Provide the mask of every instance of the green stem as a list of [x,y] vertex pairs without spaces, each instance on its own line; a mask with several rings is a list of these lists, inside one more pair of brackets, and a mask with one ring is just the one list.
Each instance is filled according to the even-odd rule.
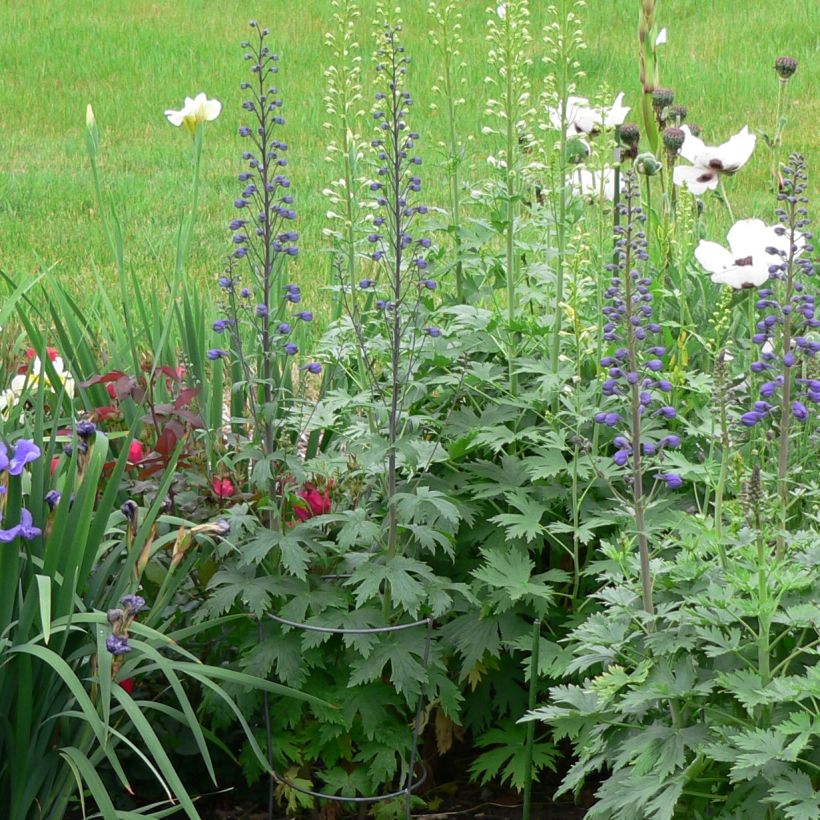
[[730,219],[734,224],[735,220],[732,208],[727,197],[722,179],[720,179],[717,189],[718,194],[728,213]]

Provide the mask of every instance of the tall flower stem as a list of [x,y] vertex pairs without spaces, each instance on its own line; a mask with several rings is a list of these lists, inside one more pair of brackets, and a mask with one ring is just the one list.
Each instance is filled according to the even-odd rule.
[[442,7],[434,0],[430,3],[429,12],[435,18],[436,30],[431,33],[434,44],[439,48],[443,62],[443,71],[439,79],[439,88],[446,104],[447,128],[446,163],[450,201],[451,223],[455,248],[455,265],[456,295],[458,303],[464,303],[466,298],[462,247],[461,222],[461,165],[464,159],[463,146],[458,134],[457,107],[464,102],[458,95],[458,69],[457,60],[462,40],[459,34],[461,14],[456,3],[448,2]]
[[729,215],[730,221],[735,222],[733,211],[730,203],[727,197],[723,181],[720,179],[717,191],[719,196]]
[[[788,523],[789,487],[787,478],[789,454],[789,437],[792,415],[792,386],[791,367],[784,365],[783,372],[784,380],[781,393],[780,422],[778,445],[778,465],[777,480],[780,520],[780,530],[777,536],[776,554],[778,559],[783,557],[785,549],[785,535]],[[789,235],[789,250],[786,268],[786,284],[783,304],[791,305],[795,289],[794,285],[796,236],[794,211],[797,205],[792,202],[791,207]],[[782,339],[782,349],[785,356],[790,354],[792,346],[792,312],[790,311],[783,316]]]
[[[632,455],[632,494],[633,508],[639,552],[643,608],[650,615],[654,615],[649,546],[645,518],[645,499],[643,485],[643,472],[641,452],[641,408],[639,383],[630,384],[630,404],[631,416],[630,420]],[[629,320],[626,324],[629,368],[631,372],[639,372],[636,344],[635,327]],[[624,284],[625,288],[625,301],[630,310],[633,303],[632,278],[629,274],[632,263],[631,243],[627,235]],[[627,212],[627,225],[632,226],[631,200]],[[627,227],[627,233],[631,232],[631,227]]]
[[503,21],[504,31],[504,53],[505,77],[504,98],[506,129],[505,140],[506,144],[505,167],[506,216],[505,223],[505,261],[507,296],[508,342],[508,365],[510,392],[513,397],[518,393],[518,383],[515,360],[517,355],[518,335],[513,329],[516,319],[518,305],[516,291],[518,271],[514,244],[517,210],[514,160],[518,144],[518,136],[515,129],[516,123],[516,96],[513,80],[513,69],[515,58],[515,52],[513,34],[513,14],[507,13]]

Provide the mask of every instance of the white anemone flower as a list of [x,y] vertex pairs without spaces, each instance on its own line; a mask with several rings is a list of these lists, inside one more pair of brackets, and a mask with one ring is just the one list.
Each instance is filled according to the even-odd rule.
[[715,147],[707,146],[697,137],[693,135],[687,125],[683,125],[682,129],[685,135],[684,141],[679,151],[679,155],[693,164],[689,166],[677,166],[674,170],[674,183],[680,186],[685,185],[692,194],[701,195],[707,191],[716,189],[722,174],[731,175],[740,169],[749,159],[755,147],[756,136],[750,133],[747,126],[720,146]]
[[[568,96],[566,113],[567,123],[566,137],[577,136],[581,134],[590,134],[602,128],[612,128],[622,124],[631,108],[623,105],[624,92],[620,92],[611,106],[594,107],[590,105],[588,98],[572,96]],[[556,129],[561,129],[561,111],[559,107],[546,109],[551,126]]]
[[[779,262],[781,257],[767,254],[767,248],[789,251],[789,237],[775,234],[775,226],[767,226],[761,219],[745,219],[735,223],[727,234],[728,250],[718,243],[702,239],[693,253],[702,267],[710,273],[713,282],[730,286],[735,289],[758,287],[769,280],[769,267]],[[805,239],[801,234],[794,238],[798,247],[805,244]]]
[[194,98],[186,97],[184,107],[180,110],[166,110],[165,115],[169,122],[176,127],[184,125],[192,134],[200,123],[216,120],[221,111],[222,103],[215,99],[209,100],[204,93],[200,93]]
[[606,200],[614,201],[615,179],[614,169],[606,166],[603,171],[578,168],[567,178],[567,183],[571,185],[573,194],[582,197],[598,197],[601,192],[601,185],[603,181],[603,195]]

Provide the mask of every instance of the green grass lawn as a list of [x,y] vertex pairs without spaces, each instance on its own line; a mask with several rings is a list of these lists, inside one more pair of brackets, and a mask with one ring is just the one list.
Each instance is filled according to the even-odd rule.
[[[326,205],[321,194],[330,173],[324,159],[323,68],[328,57],[322,36],[331,24],[330,1],[148,0],[33,0],[0,5],[0,268],[23,278],[41,264],[56,264],[55,274],[81,291],[92,268],[113,271],[97,218],[83,141],[86,103],[92,102],[102,134],[101,168],[124,221],[127,260],[147,284],[171,271],[180,210],[187,204],[189,187],[189,137],[165,122],[164,108],[180,108],[184,97],[202,91],[224,102],[223,115],[208,127],[203,165],[200,220],[189,271],[196,281],[212,283],[221,270],[243,147],[236,130],[242,122],[240,82],[246,78],[240,47],[251,15],[272,29],[272,45],[281,54],[280,90],[284,98],[293,186],[297,198],[302,251],[293,273],[310,300],[328,277],[321,230]],[[719,144],[745,124],[757,131],[771,128],[777,85],[772,66],[776,55],[787,54],[801,61],[790,87],[794,113],[786,132],[785,149],[805,152],[812,171],[819,163],[815,49],[820,13],[813,0],[666,0],[660,3],[658,20],[669,28],[669,42],[662,54],[662,83],[676,89],[677,101],[690,107],[690,121],[702,124],[707,144]],[[582,60],[588,75],[581,93],[592,97],[601,83],[626,92],[628,105],[637,106],[637,0],[590,0],[585,13],[587,47]],[[426,189],[431,202],[442,201],[444,192],[437,184],[434,147],[444,127],[429,110],[438,58],[429,45],[426,0],[404,0],[405,42],[414,61],[408,84],[416,99],[414,128],[420,130]],[[463,109],[463,132],[478,135],[484,119],[485,1],[465,0],[463,29],[469,96]],[[727,187],[737,216],[771,217],[772,199],[768,192],[768,154],[760,140],[751,162]],[[540,32],[548,3],[537,0],[532,5],[534,92],[541,89]],[[362,0],[361,41],[363,55],[372,52],[371,26],[376,0]],[[485,150],[480,135],[475,141],[475,179],[483,175]],[[372,60],[365,59],[365,88],[372,86]]]

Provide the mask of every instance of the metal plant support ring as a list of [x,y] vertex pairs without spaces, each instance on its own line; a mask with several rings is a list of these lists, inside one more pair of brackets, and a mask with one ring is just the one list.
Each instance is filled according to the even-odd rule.
[[[428,772],[423,760],[418,762],[421,770],[419,778],[415,778],[423,696],[419,695],[413,725],[411,752],[408,770],[403,788],[393,792],[372,796],[348,797],[329,794],[311,790],[298,785],[274,770],[272,762],[272,740],[268,696],[266,691],[264,695],[265,715],[265,726],[268,751],[268,758],[272,777],[270,782],[268,800],[268,819],[273,820],[273,784],[274,780],[296,791],[315,798],[341,803],[368,804],[405,796],[405,813],[407,820],[411,817],[411,796],[426,780]],[[267,615],[269,619],[288,627],[318,633],[344,635],[364,635],[387,634],[426,626],[426,634],[423,655],[423,665],[426,672],[429,667],[430,652],[432,641],[433,619],[429,618],[408,623],[385,627],[363,628],[336,628],[317,626],[290,620],[274,615]],[[262,639],[262,621],[258,625],[260,640]]]

